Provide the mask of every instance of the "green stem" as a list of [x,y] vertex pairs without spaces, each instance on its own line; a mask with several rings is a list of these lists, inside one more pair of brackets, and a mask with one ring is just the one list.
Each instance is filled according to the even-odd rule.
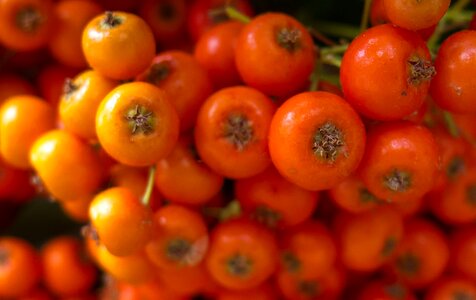
[[323,21],[317,21],[314,27],[320,32],[326,35],[329,35],[341,38],[347,38],[352,39],[359,35],[361,29],[352,25],[333,22]]
[[459,130],[452,116],[449,112],[445,111],[443,113],[444,120],[448,130],[450,134],[454,137],[458,137],[459,135]]
[[315,65],[314,69],[310,77],[310,82],[309,91],[316,91],[318,90],[320,70],[320,64],[316,62]]
[[149,168],[149,170],[148,179],[146,188],[142,198],[141,201],[143,205],[148,206],[150,201],[150,200],[154,185],[154,182],[156,170],[156,165],[154,165]]
[[452,11],[458,12],[463,10],[470,2],[470,0],[458,0],[451,8]]
[[234,200],[229,203],[226,207],[222,208],[218,216],[220,221],[224,221],[233,218],[237,217],[241,215],[241,208],[240,203],[236,200]]
[[364,7],[362,14],[360,27],[360,31],[362,32],[366,30],[369,22],[369,17],[371,4],[372,0],[365,0]]
[[333,55],[326,55],[321,57],[321,61],[322,63],[334,66],[338,68],[340,68],[342,59]]
[[320,49],[320,53],[322,57],[323,56],[331,54],[340,54],[344,53],[347,49],[349,45],[350,44],[341,44],[343,45],[338,45],[330,47],[324,47]]
[[227,6],[225,9],[227,15],[230,19],[242,22],[243,23],[249,23],[251,20],[248,16],[244,14],[239,11],[234,7],[230,6]]

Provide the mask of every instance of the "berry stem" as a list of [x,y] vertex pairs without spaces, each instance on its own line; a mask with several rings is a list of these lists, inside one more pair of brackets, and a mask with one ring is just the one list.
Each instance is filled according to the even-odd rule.
[[147,185],[145,191],[141,200],[142,204],[146,206],[149,206],[150,200],[154,185],[155,174],[156,172],[156,165],[154,165],[149,168],[149,171]]
[[347,49],[349,45],[350,44],[344,44],[340,45],[336,45],[331,47],[324,47],[320,49],[320,53],[322,57],[323,56],[331,54],[340,54],[344,53]]
[[317,28],[322,34],[328,35],[340,38],[347,38],[352,39],[359,35],[360,31],[360,28],[352,25],[339,23],[335,22],[321,21],[317,21],[313,27]]
[[470,0],[458,0],[451,8],[452,11],[457,12],[462,11],[470,2]]
[[360,32],[362,32],[366,30],[369,22],[369,16],[371,4],[372,0],[365,0],[363,9],[362,14],[360,26]]
[[319,63],[315,63],[315,66],[313,71],[310,76],[310,80],[309,91],[317,91],[318,89],[319,82],[321,69],[321,65]]
[[219,215],[218,217],[220,221],[224,221],[237,217],[241,215],[241,209],[240,204],[237,200],[233,200],[225,207],[224,207],[220,210]]
[[225,11],[228,17],[233,20],[239,21],[246,24],[247,22],[248,24],[251,20],[250,18],[236,9],[235,7],[231,6],[226,6]]
[[329,55],[325,55],[321,57],[321,61],[322,63],[334,66],[338,68],[340,68],[342,59],[341,58],[331,54]]
[[459,130],[450,112],[444,111],[443,113],[444,121],[449,132],[453,137],[458,137],[459,135]]

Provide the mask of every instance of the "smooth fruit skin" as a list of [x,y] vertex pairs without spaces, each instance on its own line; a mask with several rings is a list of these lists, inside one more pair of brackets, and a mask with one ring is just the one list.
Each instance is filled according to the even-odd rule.
[[[316,60],[314,47],[311,36],[303,25],[291,16],[280,13],[266,13],[256,17],[243,27],[236,43],[235,56],[236,66],[241,77],[246,84],[257,89],[270,96],[283,97],[289,96],[305,86],[312,71]],[[283,31],[289,36],[285,38],[279,36]],[[279,44],[290,42],[289,44]]]
[[456,230],[451,236],[450,245],[450,261],[448,265],[455,273],[463,275],[475,281],[476,281],[476,226],[468,226]]
[[308,191],[290,182],[281,176],[273,166],[263,172],[255,176],[243,179],[236,180],[234,187],[235,197],[237,198],[244,213],[246,213],[252,218],[268,226],[277,228],[294,226],[305,221],[311,217],[318,203],[319,197],[319,193]]
[[113,79],[122,80],[131,79],[147,68],[155,54],[155,43],[153,34],[150,28],[141,18],[133,14],[122,12],[112,12],[112,17],[119,21],[112,21],[118,25],[109,26],[104,24],[107,18],[107,13],[96,17],[87,24],[83,31],[82,40],[82,48],[87,61],[90,66],[105,76]]
[[154,228],[152,214],[150,209],[140,202],[140,199],[129,190],[121,187],[114,187],[106,190],[96,195],[90,205],[89,211],[89,215],[92,225],[96,230],[100,240],[111,254],[117,256],[125,256],[130,255],[143,248],[150,239]]
[[235,179],[253,176],[265,170],[271,163],[269,155],[267,141],[270,123],[277,106],[265,95],[254,88],[243,86],[236,86],[219,90],[210,96],[200,108],[194,133],[196,148],[200,157],[212,170],[226,177]]
[[[26,51],[38,49],[46,45],[51,37],[57,23],[53,2],[52,0],[2,0],[0,3],[0,43],[12,50],[17,51]],[[22,22],[25,29],[21,27]],[[24,21],[18,22],[21,18]]]
[[[346,100],[360,113],[369,118],[379,120],[396,120],[405,117],[418,109],[423,103],[428,92],[431,77],[434,73],[431,64],[431,59],[429,51],[424,41],[419,37],[417,33],[388,24],[384,24],[368,29],[353,40],[344,54],[340,71],[340,80]],[[412,64],[420,65],[421,70],[412,72]]]
[[49,50],[56,60],[60,62],[64,65],[79,69],[83,69],[87,67],[87,63],[81,48],[81,40],[83,29],[91,19],[102,13],[102,7],[93,1],[73,0],[65,0],[55,4],[55,12],[58,17],[58,25],[48,44]]
[[[374,127],[368,134],[366,150],[358,172],[368,190],[379,198],[392,202],[409,201],[420,198],[426,193],[431,190],[437,178],[440,166],[440,161],[438,147],[431,132],[425,127],[404,121],[383,123]],[[396,173],[402,175],[396,177]]]
[[[133,83],[122,84],[107,94],[100,104],[96,116],[96,131],[98,139],[101,145],[111,157],[124,164],[134,166],[145,166],[152,165],[168,155],[173,149],[179,135],[179,119],[166,93],[162,90],[148,83],[140,82],[131,82]],[[128,120],[128,116],[133,116],[137,108],[143,108],[151,116],[146,125],[151,127],[140,127],[141,123],[137,123],[137,128]],[[143,116],[147,117],[144,111]]]
[[4,236],[0,240],[0,297],[11,298],[19,298],[35,288],[40,281],[41,277],[41,262],[38,255],[35,250],[30,244],[23,240],[15,237]]
[[476,79],[472,76],[467,76],[467,74],[473,74],[476,69],[476,31],[472,30],[464,30],[453,34],[444,41],[440,47],[435,61],[436,75],[433,79],[431,85],[430,93],[435,102],[442,108],[457,113],[476,113],[476,100],[474,96],[476,92]]
[[408,1],[394,0],[384,0],[383,2],[387,16],[391,23],[410,30],[419,30],[427,28],[437,24],[446,12],[450,4],[451,0],[440,0],[420,1],[406,0]]
[[104,174],[100,161],[93,149],[81,139],[65,131],[59,130],[53,130],[44,134],[37,139],[33,145],[30,152],[30,159],[32,166],[51,195],[61,201],[68,201],[87,197],[97,192],[103,182]]
[[[243,290],[256,287],[263,283],[272,275],[276,268],[278,251],[274,236],[265,228],[253,222],[241,219],[237,219],[222,223],[215,227],[212,233],[210,245],[206,260],[207,269],[215,280],[224,287],[235,290]],[[237,256],[241,256],[240,262],[236,262],[237,266],[229,261]],[[240,267],[240,263],[246,265],[242,270]]]
[[3,105],[0,112],[0,151],[4,160],[11,165],[17,168],[26,169],[30,168],[29,153],[30,149],[37,138],[46,132],[55,128],[55,113],[53,108],[46,102],[42,99],[34,96],[24,96],[15,96],[8,99]]
[[338,207],[348,212],[357,214],[371,210],[384,202],[380,199],[379,199],[366,188],[361,179],[354,175],[352,175],[334,187],[328,190],[329,197],[333,200]]
[[85,255],[82,243],[76,238],[68,236],[60,236],[49,240],[43,247],[41,253],[44,270],[44,281],[49,290],[60,296],[64,297],[80,295],[88,292],[95,282],[97,276],[97,272],[94,265]]
[[366,284],[364,288],[360,291],[358,299],[359,300],[417,300],[416,296],[413,293],[409,288],[399,282],[395,282],[387,280],[375,280]]
[[194,52],[194,57],[208,72],[210,78],[216,89],[237,85],[242,82],[235,63],[235,50],[239,34],[244,26],[243,23],[236,21],[229,21],[215,26],[202,35],[196,44]]
[[0,75],[0,104],[4,104],[5,100],[13,96],[26,95],[35,95],[36,93],[35,89],[32,84],[22,77],[12,73],[5,73]]
[[180,128],[181,132],[186,132],[191,130],[195,125],[197,115],[200,108],[203,103],[213,92],[213,87],[205,69],[196,61],[192,55],[183,51],[175,50],[161,52],[155,57],[147,70],[136,78],[137,81],[144,81],[152,84],[162,89],[167,93],[171,103],[174,107],[180,119]]
[[443,232],[437,226],[431,222],[421,218],[414,218],[405,222],[405,233],[402,240],[390,265],[392,273],[402,282],[412,289],[421,289],[426,287],[438,278],[439,278],[446,268],[449,259],[450,251],[447,239]]
[[[287,100],[279,108],[273,117],[269,135],[269,149],[272,161],[281,175],[291,182],[305,189],[314,191],[328,189],[339,183],[355,171],[364,153],[366,136],[364,126],[359,116],[354,110],[342,97],[326,92],[304,92]],[[329,122],[340,131],[343,144],[339,149],[333,160],[324,159],[313,151],[313,141],[319,129]]]
[[428,289],[425,295],[424,300],[446,300],[450,299],[453,300],[476,299],[476,287],[473,281],[463,277],[452,275],[443,276]]
[[85,139],[92,140],[96,139],[96,132],[95,123],[96,113],[99,105],[103,99],[111,90],[117,86],[118,82],[105,77],[98,72],[93,70],[86,70],[71,80],[71,84],[65,83],[65,89],[72,89],[63,93],[60,100],[59,109],[59,115],[65,129]]
[[222,188],[225,179],[220,175],[213,171],[193,153],[194,149],[193,140],[191,136],[182,136],[179,140],[171,154],[157,163],[157,168],[155,180],[156,187],[165,198],[175,203],[193,205],[200,205],[206,203],[219,193]]

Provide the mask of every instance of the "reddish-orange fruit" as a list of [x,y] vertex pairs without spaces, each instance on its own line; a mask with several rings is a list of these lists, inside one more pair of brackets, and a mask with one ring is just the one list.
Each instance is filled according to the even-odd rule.
[[146,69],[152,60],[155,53],[155,43],[153,34],[146,22],[136,15],[124,12],[113,12],[109,11],[92,19],[86,26],[83,31],[82,40],[82,47],[86,60],[91,67],[105,76],[113,79],[122,80],[130,79],[136,76]]
[[254,18],[243,28],[236,43],[235,60],[238,71],[241,77],[246,84],[257,89],[270,96],[283,97],[289,96],[302,88],[308,83],[308,79],[314,67],[316,57],[312,38],[307,30],[299,21],[288,15],[280,13],[265,13]]
[[216,89],[237,85],[241,83],[241,79],[235,64],[235,49],[239,34],[244,26],[243,23],[236,21],[228,21],[213,27],[208,31],[202,35],[195,45],[194,56],[199,63],[208,71],[209,76],[213,83]]
[[281,260],[280,259],[281,268],[280,272],[284,272],[302,279],[312,279],[325,277],[334,267],[337,256],[337,251],[335,243],[330,233],[324,225],[315,221],[308,221],[290,229],[285,232],[280,242]]
[[397,248],[395,256],[390,264],[392,272],[397,276],[397,278],[412,288],[424,288],[430,284],[442,274],[446,267],[449,257],[449,247],[445,236],[437,226],[430,222],[423,219],[412,219],[405,222],[405,233],[402,240]]
[[425,295],[425,300],[460,300],[467,299],[469,300],[476,299],[476,288],[475,283],[463,277],[461,277],[448,275],[441,278],[431,286]]
[[78,74],[78,70],[56,64],[49,64],[40,71],[37,78],[36,83],[38,87],[40,94],[46,101],[50,103],[56,111],[62,95],[64,91],[65,80],[68,78],[73,78]]
[[403,233],[403,221],[401,215],[388,206],[381,206],[367,212],[356,215],[344,215],[341,226],[338,230],[337,234],[341,249],[341,254],[342,263],[348,268],[357,271],[374,271],[390,260],[402,239]]
[[193,266],[185,266],[172,269],[160,269],[159,276],[164,285],[169,289],[178,295],[191,296],[199,294],[207,295],[210,294],[215,294],[219,288],[218,285],[211,277],[203,263]]
[[208,248],[209,241],[207,228],[205,222],[200,214],[190,209],[177,205],[168,205],[156,211],[153,218],[156,226],[155,233],[146,247],[146,252],[149,258],[155,265],[161,269],[170,269],[175,270],[187,267],[196,266],[203,260]]
[[305,189],[314,191],[328,189],[339,183],[355,171],[363,155],[366,139],[364,126],[359,116],[343,98],[327,92],[304,92],[289,99],[279,108],[273,117],[269,135],[269,149],[272,161],[281,175],[293,183]]
[[15,96],[7,100],[2,106],[0,113],[0,151],[4,160],[9,164],[17,168],[26,169],[30,168],[29,153],[30,149],[37,138],[46,132],[55,128],[55,113],[51,105],[46,102],[42,99],[32,96],[24,95],[26,96]]
[[73,237],[63,236],[49,240],[42,248],[42,258],[44,274],[44,281],[49,290],[58,296],[65,297],[76,296],[86,294],[92,287],[95,282],[97,276],[97,272],[93,263],[89,261],[84,252],[83,245],[79,240]]
[[251,300],[249,299],[258,300],[275,300],[278,296],[274,286],[269,283],[265,283],[257,287],[248,290],[238,291],[233,291],[229,290],[221,291],[218,296],[217,300]]
[[[412,113],[422,105],[428,93],[431,78],[436,73],[432,64],[429,51],[425,43],[417,33],[389,24],[384,24],[367,29],[351,42],[343,57],[340,72],[340,79],[345,97],[356,110],[367,117],[378,120],[398,120]],[[392,85],[385,86],[380,83],[389,81]]]
[[218,283],[227,288],[235,290],[243,290],[256,287],[263,283],[272,275],[276,268],[277,262],[277,246],[274,236],[265,228],[253,222],[242,219],[238,219],[225,222],[220,224],[213,230],[209,249],[206,260],[207,268],[211,275]]
[[386,280],[376,280],[370,282],[360,291],[359,295],[358,300],[417,300],[416,296],[413,293],[409,288],[399,282],[395,282]]
[[422,3],[415,1],[383,0],[383,2],[387,16],[391,23],[410,30],[418,30],[428,28],[437,24],[446,12],[450,4],[451,0],[437,0],[427,1]]
[[48,44],[50,52],[56,60],[65,65],[76,68],[87,68],[87,63],[81,48],[81,41],[83,29],[90,20],[101,13],[103,10],[100,5],[93,1],[75,0],[64,0],[55,4],[55,13],[58,18],[58,23],[55,31]]
[[2,0],[0,3],[0,43],[13,50],[18,51],[26,51],[40,48],[45,45],[51,37],[56,25],[56,17],[52,0]]
[[62,201],[68,201],[90,196],[96,193],[102,184],[104,177],[104,173],[102,166],[98,157],[92,148],[82,140],[75,136],[65,131],[59,130],[53,130],[44,134],[36,140],[31,149],[30,154],[30,161],[45,187],[50,192],[52,196]]
[[89,70],[81,73],[72,79],[66,79],[59,106],[59,112],[60,118],[65,129],[85,139],[94,140],[96,137],[96,130],[95,125],[96,113],[100,103],[103,99],[118,83],[105,77],[98,72],[93,70]]
[[168,95],[162,90],[149,83],[141,82],[133,82],[120,85],[107,94],[100,104],[96,116],[96,131],[99,142],[104,149],[111,157],[124,164],[134,166],[146,166],[154,164],[171,153],[179,135],[179,120],[174,108],[170,102]]
[[197,156],[192,137],[188,135],[181,137],[170,155],[158,162],[155,180],[156,187],[165,198],[175,203],[195,205],[203,204],[211,200],[214,196],[218,194],[222,187],[225,179],[220,175],[213,171]]
[[89,211],[89,215],[92,225],[96,231],[100,240],[111,254],[117,256],[125,256],[130,255],[143,248],[152,236],[154,228],[152,213],[150,209],[144,205],[136,195],[128,189],[121,187],[112,187],[96,195],[90,205]]
[[278,173],[273,166],[263,172],[255,176],[235,181],[235,195],[239,202],[243,212],[247,214],[252,218],[271,227],[283,227],[296,225],[305,221],[311,216],[318,203],[319,195],[315,192],[308,191],[286,180]]
[[450,261],[448,265],[455,273],[460,274],[466,276],[472,280],[476,282],[476,226],[468,226],[458,229],[452,234],[450,244]]
[[41,277],[41,262],[34,248],[27,242],[18,238],[5,236],[0,239],[0,297],[7,299],[16,299],[26,295],[35,288],[40,281]]
[[32,199],[35,194],[35,189],[31,181],[31,172],[28,170],[23,170],[12,167],[8,164],[2,159],[0,159],[0,200],[7,200],[21,203],[28,200]]
[[275,104],[266,96],[254,88],[242,86],[236,86],[219,90],[208,98],[200,109],[195,129],[195,145],[201,159],[212,169],[223,176],[235,179],[253,176],[265,170],[271,163],[268,151],[268,133],[271,120],[276,108]]
[[93,199],[93,195],[89,195],[91,196],[86,196],[82,198],[76,199],[72,201],[61,201],[60,204],[62,208],[66,215],[77,222],[84,223],[89,222],[89,208],[90,204]]
[[359,174],[368,190],[381,199],[391,202],[409,201],[420,198],[426,193],[432,189],[437,177],[440,166],[440,161],[438,147],[432,134],[426,127],[402,121],[403,122],[384,123],[377,125],[369,131],[364,157],[359,168]]
[[211,83],[206,72],[191,55],[185,52],[176,50],[173,50],[160,53],[153,59],[151,64],[147,70],[136,78],[136,80],[148,82],[164,90],[175,109],[180,120],[180,128],[181,132],[186,132],[194,127],[198,111],[205,100],[213,92]]

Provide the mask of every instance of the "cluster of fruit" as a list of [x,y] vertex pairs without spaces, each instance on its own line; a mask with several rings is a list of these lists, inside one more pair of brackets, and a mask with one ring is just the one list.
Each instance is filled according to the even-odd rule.
[[[309,29],[290,14],[273,12],[254,14],[249,1],[197,0],[94,1],[90,0],[0,0],[0,44],[4,47],[2,65],[8,71],[0,76],[0,201],[24,203],[38,194],[51,198],[75,221],[83,223],[82,238],[63,236],[44,242],[40,254],[27,241],[11,236],[0,237],[0,298],[11,299],[94,299],[312,299],[379,299],[476,300],[476,155],[476,30],[476,21],[470,22],[469,0],[461,0],[451,6],[449,0],[420,1],[366,0],[361,32],[349,41],[334,41],[317,28]],[[326,81],[327,74],[337,71],[339,82]],[[42,64],[41,71],[30,73],[28,67]],[[97,278],[99,269],[106,275],[102,281]]]

